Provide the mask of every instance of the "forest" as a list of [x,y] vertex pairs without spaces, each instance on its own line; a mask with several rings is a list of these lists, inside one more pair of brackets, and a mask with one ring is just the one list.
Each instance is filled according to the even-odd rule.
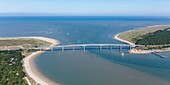
[[136,38],[132,39],[135,40],[135,44],[146,45],[163,45],[170,44],[170,28],[166,28],[168,29],[160,30],[159,30],[155,32],[146,34],[147,35],[140,36],[140,38]]
[[21,61],[23,57],[22,56],[21,51],[0,51],[0,85],[27,85],[27,84],[23,79],[23,77],[25,76],[25,72],[24,74],[23,69]]

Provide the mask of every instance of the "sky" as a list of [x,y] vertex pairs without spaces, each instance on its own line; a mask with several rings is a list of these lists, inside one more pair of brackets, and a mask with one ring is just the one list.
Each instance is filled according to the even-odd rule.
[[170,14],[170,0],[0,0],[0,13],[3,14],[16,14],[14,13],[23,14],[33,14],[60,15],[78,15],[82,16],[86,15],[105,16],[169,16]]

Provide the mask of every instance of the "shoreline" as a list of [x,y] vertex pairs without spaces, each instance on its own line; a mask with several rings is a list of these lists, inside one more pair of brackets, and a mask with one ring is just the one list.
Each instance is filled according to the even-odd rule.
[[[170,48],[167,49],[153,49],[153,50],[137,50],[137,49],[135,49],[135,48],[131,49],[129,51],[130,54],[148,54],[153,52],[170,52]],[[124,33],[124,32],[119,33],[113,36],[114,39],[118,40],[118,41],[121,41],[121,42],[127,43],[127,44],[132,45],[133,48],[135,46],[135,43],[132,43],[132,42],[125,40],[118,37],[120,34]],[[147,26],[146,28],[141,28],[141,29],[145,29],[150,27],[159,27],[159,26],[170,26],[170,25],[153,25],[153,26]],[[125,32],[133,31],[136,30],[135,28],[134,30],[128,30],[128,31],[125,31]],[[140,29],[140,28],[139,28]],[[137,29],[138,30],[138,29]]]
[[122,39],[118,37],[121,33],[117,33],[119,34],[114,35],[114,39],[115,39],[122,42],[126,43],[133,46],[134,45],[136,44]]
[[[154,51],[146,50],[140,50],[132,49],[128,51],[130,52],[128,53],[133,54],[148,54]],[[119,33],[115,35],[114,38],[115,39],[122,42],[126,43],[133,46],[136,44],[131,42],[130,42],[126,40],[124,40],[118,37],[121,33]]]
[[[59,85],[59,84],[49,79],[42,74],[41,73],[36,67],[35,63],[33,61],[37,56],[45,52],[46,51],[36,51],[38,52],[33,52],[33,53],[25,57],[23,60],[24,64],[23,62],[23,67],[25,68],[26,74],[36,82],[36,84],[39,83],[37,84],[44,85]],[[49,47],[54,46],[60,44],[60,42],[54,39],[43,37],[18,37],[21,38],[28,38],[37,39],[52,43]]]

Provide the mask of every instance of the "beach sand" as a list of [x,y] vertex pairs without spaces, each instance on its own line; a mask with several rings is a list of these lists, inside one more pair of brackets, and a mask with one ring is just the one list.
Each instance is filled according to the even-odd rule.
[[122,39],[118,37],[121,33],[118,34],[117,33],[114,37],[116,40],[126,43],[133,46],[134,45],[136,44]]
[[[30,79],[31,78],[37,83],[41,85],[60,85],[58,83],[54,82],[51,80],[42,75],[41,72],[40,73],[36,67],[35,63],[33,61],[37,56],[44,52],[45,51],[38,51],[36,52],[35,52],[23,59],[24,63],[23,65],[25,68],[27,75],[29,75]],[[50,46],[54,46],[59,44],[60,42],[56,40],[44,37],[19,37],[22,38],[30,38],[37,39],[52,43]]]

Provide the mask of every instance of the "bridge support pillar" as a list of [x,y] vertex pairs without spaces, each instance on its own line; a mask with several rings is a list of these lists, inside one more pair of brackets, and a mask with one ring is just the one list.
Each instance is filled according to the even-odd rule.
[[112,46],[110,46],[110,51],[112,51]]
[[75,51],[75,47],[73,45],[73,51]]
[[62,51],[64,51],[64,47],[61,47]]
[[120,44],[119,49],[119,53],[123,52],[122,51],[122,46]]
[[119,47],[120,51],[122,48],[121,44]]
[[129,46],[129,50],[133,49],[132,48],[132,46]]
[[102,50],[102,46],[100,46],[100,52]]
[[84,45],[83,48],[84,52],[86,50]]

